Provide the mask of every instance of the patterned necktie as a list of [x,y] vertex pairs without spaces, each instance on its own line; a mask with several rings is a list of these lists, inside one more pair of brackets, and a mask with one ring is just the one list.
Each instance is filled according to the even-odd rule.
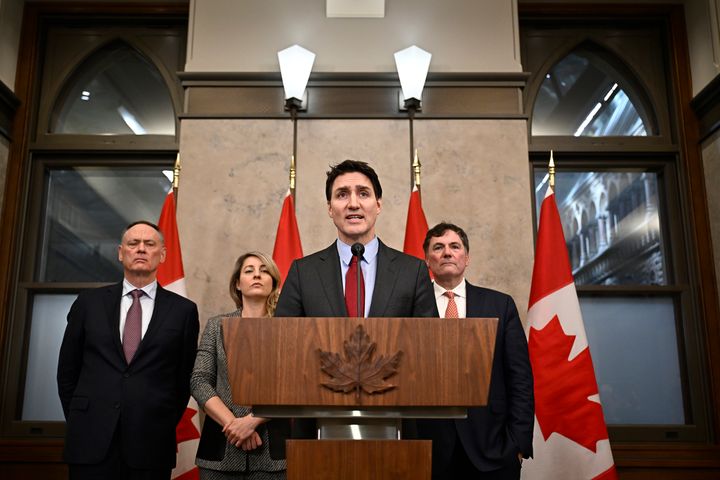
[[455,293],[451,291],[445,291],[443,295],[448,296],[448,302],[444,317],[445,318],[458,318],[458,310],[457,305],[454,299]]
[[357,293],[358,257],[353,255],[349,268],[346,274],[345,285],[345,302],[348,316],[355,317],[364,317],[364,294],[364,280],[361,267],[360,270],[360,301],[358,306]]
[[123,332],[123,349],[127,363],[129,364],[133,358],[141,340],[142,324],[142,309],[140,301],[140,297],[145,293],[141,290],[137,289],[130,292],[133,298],[132,303],[127,313],[126,319]]

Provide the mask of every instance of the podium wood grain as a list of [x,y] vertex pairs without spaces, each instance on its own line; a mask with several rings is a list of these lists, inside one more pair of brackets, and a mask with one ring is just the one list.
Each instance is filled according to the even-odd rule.
[[287,480],[431,480],[431,440],[290,440],[287,443]]
[[[325,406],[352,407],[360,405],[370,407],[477,406],[486,405],[498,319],[386,318],[228,318],[223,321],[224,338],[234,402],[241,405],[292,406]],[[362,393],[359,405],[354,394],[335,393],[322,386],[330,377],[321,371],[318,349],[338,353],[344,358],[343,343],[348,340],[358,325],[362,325],[371,341],[376,343],[375,358],[381,355],[390,356],[399,350],[404,351],[396,374],[386,380],[398,387],[381,394],[369,395]]]

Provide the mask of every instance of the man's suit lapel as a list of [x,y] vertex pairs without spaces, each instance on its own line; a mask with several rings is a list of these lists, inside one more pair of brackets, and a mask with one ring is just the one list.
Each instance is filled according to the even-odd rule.
[[152,316],[148,328],[139,345],[133,361],[142,354],[144,348],[143,347],[152,342],[157,335],[163,324],[168,317],[168,311],[171,305],[171,297],[167,290],[163,289],[159,284],[157,285],[156,296]]
[[105,293],[106,297],[104,303],[106,310],[106,319],[108,323],[108,327],[112,333],[113,342],[118,353],[124,361],[124,354],[121,341],[119,328],[120,316],[120,307],[123,283],[121,282],[106,287]]
[[398,273],[394,262],[397,255],[379,240],[376,273],[376,277],[373,295],[368,315],[370,317],[383,316],[386,310],[392,294],[393,287],[396,281]]
[[482,291],[478,288],[466,281],[466,294],[467,298],[466,307],[466,317],[471,318],[481,318],[484,316],[483,299]]
[[320,252],[318,267],[318,276],[332,313],[332,315],[340,317],[347,316],[347,310],[345,304],[343,291],[340,261],[335,242],[326,249]]

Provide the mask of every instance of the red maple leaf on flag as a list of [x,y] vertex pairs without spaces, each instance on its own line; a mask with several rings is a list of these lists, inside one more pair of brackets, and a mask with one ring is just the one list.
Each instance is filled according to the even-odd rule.
[[601,405],[587,398],[598,393],[597,385],[594,378],[591,356],[587,347],[570,361],[568,358],[576,336],[566,335],[556,314],[551,321],[542,329],[531,328],[529,339],[529,349],[534,375],[534,388],[537,420],[545,440],[554,432],[566,437],[596,453],[597,442],[608,438]]
[[176,428],[176,443],[178,444],[188,440],[199,439],[200,437],[200,433],[192,422],[192,418],[198,411],[188,407],[184,411],[183,415]]

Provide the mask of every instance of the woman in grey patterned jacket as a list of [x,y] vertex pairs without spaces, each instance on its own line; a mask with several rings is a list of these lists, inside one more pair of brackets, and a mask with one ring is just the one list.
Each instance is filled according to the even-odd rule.
[[247,318],[272,317],[279,294],[280,275],[277,267],[270,257],[260,252],[255,251],[239,256],[229,283],[230,294],[237,307],[237,311],[209,319],[201,339],[191,379],[192,394],[206,414],[196,460],[200,470],[200,478],[209,480],[232,479],[265,480],[285,480],[286,460],[271,455],[266,419],[253,416],[250,408],[233,404],[228,376],[227,360],[223,343],[222,320],[230,317],[237,321]]

